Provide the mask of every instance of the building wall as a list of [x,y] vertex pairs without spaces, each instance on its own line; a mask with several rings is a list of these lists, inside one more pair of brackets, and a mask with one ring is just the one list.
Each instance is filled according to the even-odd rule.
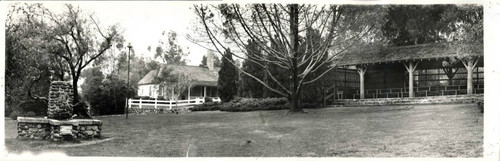
[[[138,88],[138,96],[145,96],[153,98],[159,98],[157,97],[161,94],[158,93],[159,85],[150,84],[148,85],[139,85]],[[190,97],[203,97],[204,95],[204,86],[194,86],[193,88],[192,86],[190,93]],[[206,93],[207,97],[218,97],[217,87],[208,87],[207,85],[206,89]],[[183,100],[188,98],[187,97],[188,92],[186,89],[179,97],[179,99]]]
[[139,85],[138,88],[138,96],[148,96],[152,98],[157,98],[158,94],[157,92],[158,88],[158,85],[150,84],[146,85]]
[[407,73],[406,75],[404,71],[394,70],[389,69],[387,70],[370,70],[369,68],[365,74],[365,88],[368,89],[377,89],[398,88],[402,88],[406,85],[404,83],[405,81],[403,80],[408,79]]

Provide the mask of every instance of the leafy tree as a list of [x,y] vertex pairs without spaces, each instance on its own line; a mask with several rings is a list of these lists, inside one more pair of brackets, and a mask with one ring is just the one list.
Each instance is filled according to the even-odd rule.
[[391,40],[393,44],[398,46],[405,45],[410,45],[434,42],[452,42],[450,47],[457,50],[458,56],[454,56],[443,61],[443,69],[449,79],[449,84],[452,84],[452,79],[460,67],[460,61],[468,71],[468,94],[472,94],[472,71],[476,66],[479,58],[474,56],[478,51],[482,51],[483,45],[483,10],[482,6],[474,5],[427,5],[423,6],[417,5],[394,5],[389,7],[387,18],[388,20],[384,26],[383,33]]
[[92,14],[87,14],[82,10],[67,3],[66,8],[66,12],[59,14],[53,14],[50,10],[46,10],[48,20],[54,25],[45,35],[46,40],[57,42],[52,45],[47,47],[50,53],[64,60],[69,68],[69,72],[71,76],[72,80],[74,96],[75,96],[74,103],[79,102],[78,89],[78,83],[82,70],[108,50],[113,42],[121,42],[122,39],[118,32],[117,26],[111,26],[106,31],[102,31]]
[[[333,71],[328,72],[314,83],[309,84],[305,85],[302,94],[301,98],[303,99],[303,102],[307,102],[314,103],[320,100],[323,105],[326,105],[326,94],[328,89],[334,85]],[[306,52],[306,54],[312,54],[311,51],[305,51],[308,45],[314,48],[319,47],[319,45],[323,43],[323,41],[320,34],[318,29],[308,28],[306,32],[306,36],[300,46],[300,50],[303,52]],[[330,62],[318,67],[317,71],[310,73],[311,78],[315,78],[329,69],[331,62]],[[326,57],[322,58],[326,59]]]
[[[95,115],[124,114],[124,110],[127,90],[126,81],[118,78],[119,77],[111,77],[111,75],[105,76],[100,67],[94,67],[85,70],[81,75],[86,79],[82,85],[82,90],[83,98],[90,104],[91,110]],[[128,92],[133,94],[137,91],[131,88]]]
[[221,68],[219,71],[218,86],[218,92],[222,102],[228,102],[233,99],[236,94],[237,94],[237,90],[238,72],[236,67],[230,64],[234,63],[232,56],[233,55],[229,49],[227,49],[225,53],[224,58],[222,61]]
[[[240,90],[243,92],[244,96],[254,98],[262,98],[267,96],[266,93],[266,88],[261,84],[250,77],[243,74],[241,76],[241,84],[242,88]],[[266,74],[262,68],[262,67],[257,64],[258,63],[253,63],[252,61],[244,60],[242,66],[243,70],[249,72],[247,73],[251,74],[260,79],[263,80]],[[249,56],[262,57],[262,52],[258,45],[253,41],[248,39],[248,43],[245,47],[247,53],[249,53]],[[260,64],[264,64],[264,62],[259,62]]]
[[161,94],[166,98],[170,97],[170,100],[177,100],[180,95],[191,86],[192,79],[188,76],[183,74],[184,73],[178,73],[174,71],[174,69],[169,66],[163,66],[158,72],[153,79],[153,83],[154,82],[160,85],[159,89],[159,93],[163,93]]
[[[262,80],[243,70],[240,71],[260,83],[275,94],[288,98],[290,102],[290,112],[303,112],[302,108],[299,106],[300,92],[304,85],[314,83],[335,67],[333,63],[326,71],[314,77],[310,74],[317,71],[324,65],[335,61],[347,51],[355,47],[376,42],[381,34],[378,29],[382,26],[385,8],[381,6],[324,5],[274,4],[250,4],[246,5],[230,4],[224,4],[212,7],[197,4],[194,8],[204,32],[202,36],[207,37],[210,43],[221,55],[230,46],[237,46],[244,55],[232,54],[238,58],[251,61],[260,65],[267,74],[267,83]],[[299,45],[306,42],[301,41],[300,35],[304,35],[308,28],[317,29],[323,40],[314,46],[306,45],[302,52]],[[257,43],[264,53],[261,57],[252,57],[243,49],[248,38]],[[278,71],[285,76],[290,76],[285,80],[278,80],[270,69]],[[264,62],[270,65],[259,64],[259,61]],[[270,82],[275,83],[275,87],[271,86]]]
[[[6,42],[5,46],[6,62],[5,78],[6,106],[6,116],[12,111],[19,110],[23,113],[24,105],[19,109],[14,109],[22,104],[47,104],[47,100],[44,96],[48,96],[48,89],[50,85],[50,77],[54,75],[54,79],[63,79],[66,68],[61,62],[57,62],[58,58],[47,53],[47,50],[43,47],[51,44],[53,42],[43,41],[43,36],[50,26],[42,21],[41,15],[45,12],[42,5],[37,3],[29,4],[24,4],[14,3],[9,9],[5,23],[5,38]],[[42,109],[30,109],[30,111],[41,111],[46,110],[47,106],[37,106]],[[41,101],[45,103],[32,103]]]
[[[214,56],[214,67],[221,67],[221,62],[219,58],[220,57]],[[207,67],[207,57],[204,55],[202,58],[201,64],[199,66],[203,67]]]
[[384,34],[391,40],[391,42],[397,46],[411,45],[441,41],[445,39],[444,35],[451,33],[453,30],[452,26],[448,25],[451,22],[447,19],[445,19],[445,14],[447,9],[454,7],[453,5],[390,5],[388,8],[387,21],[384,25],[383,30]]
[[[138,82],[146,75],[152,70],[159,69],[159,63],[153,60],[154,61],[150,61],[143,59],[145,58],[137,57],[136,55],[133,51],[130,55],[130,80],[131,88],[138,90]],[[127,57],[128,53],[124,51],[124,52],[120,53],[117,58],[117,62],[115,70],[113,71],[113,75],[117,77],[122,80],[127,80],[128,61]]]
[[[159,44],[156,48],[155,58],[160,57],[165,63],[172,64],[181,65],[185,65],[186,63],[185,59],[183,57],[189,54],[184,52],[181,46],[177,44],[177,33],[173,31],[169,31],[167,35],[167,43],[162,40],[160,40]],[[165,32],[163,32],[161,36],[165,36]]]

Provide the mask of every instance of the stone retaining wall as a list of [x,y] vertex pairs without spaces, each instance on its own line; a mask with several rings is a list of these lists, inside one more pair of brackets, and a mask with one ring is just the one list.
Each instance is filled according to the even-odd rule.
[[[101,131],[102,121],[98,120],[86,119],[60,120],[42,118],[18,117],[18,138],[32,139],[43,140],[48,140],[57,141],[62,140],[65,138],[73,138],[86,139],[99,138],[101,135]],[[61,127],[65,126],[71,126],[70,133],[62,133],[61,128]]]
[[462,103],[471,103],[485,100],[483,94],[475,94],[473,95],[462,95],[440,96],[421,97],[407,98],[385,98],[363,99],[349,99],[337,100],[336,103],[341,104],[347,106],[362,106],[391,105],[395,105],[418,104],[439,104]]
[[102,121],[90,120],[77,120],[79,121],[78,134],[77,132],[78,138],[81,138],[86,139],[99,138],[101,135],[101,131]]
[[49,138],[51,129],[50,124],[49,124],[47,119],[47,121],[33,122],[18,122],[17,126],[18,134],[18,138],[22,138],[40,140],[44,140]]

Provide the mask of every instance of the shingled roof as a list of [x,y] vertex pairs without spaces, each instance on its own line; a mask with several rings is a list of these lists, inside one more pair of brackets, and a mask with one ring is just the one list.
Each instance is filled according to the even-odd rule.
[[[217,67],[212,71],[209,71],[209,69],[205,67],[196,66],[176,65],[168,65],[168,67],[172,68],[175,72],[179,73],[183,73],[193,79],[193,85],[212,86],[217,86],[218,76],[218,71],[221,69]],[[154,84],[153,80],[154,76],[158,74],[158,70],[152,70],[138,82],[138,85]],[[164,66],[166,65],[161,65]]]
[[[428,44],[423,44],[407,46],[391,47],[383,49],[379,51],[371,51],[350,53],[346,54],[339,62],[337,65],[340,66],[354,65],[367,64],[389,62],[412,60],[428,59],[445,58],[452,56],[457,55],[456,49],[453,47],[452,43],[426,43]],[[476,56],[483,56],[483,51],[481,47],[481,50],[470,54]]]

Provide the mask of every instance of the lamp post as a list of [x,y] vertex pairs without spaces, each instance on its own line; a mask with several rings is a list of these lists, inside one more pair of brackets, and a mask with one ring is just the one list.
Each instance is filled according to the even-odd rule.
[[129,94],[130,89],[129,84],[130,67],[130,51],[132,47],[130,44],[127,46],[129,50],[128,55],[128,62],[127,77],[127,98],[126,113],[126,119],[128,119],[128,115],[129,99],[130,95]]

